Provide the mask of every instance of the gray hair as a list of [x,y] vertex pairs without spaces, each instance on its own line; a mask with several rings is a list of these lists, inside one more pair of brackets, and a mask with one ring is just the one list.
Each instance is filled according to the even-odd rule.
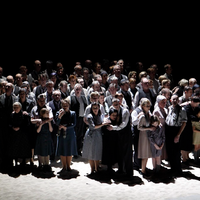
[[18,107],[22,108],[22,104],[20,102],[16,102],[14,104],[13,102],[13,107],[16,106],[20,106]]

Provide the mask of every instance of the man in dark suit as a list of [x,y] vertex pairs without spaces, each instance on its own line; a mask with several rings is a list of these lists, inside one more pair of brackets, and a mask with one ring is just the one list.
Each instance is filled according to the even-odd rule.
[[13,110],[13,103],[16,102],[17,102],[17,98],[13,93],[14,85],[11,83],[7,83],[5,87],[6,91],[4,94],[0,95],[0,138],[0,169],[6,172],[10,172],[9,171],[13,165],[12,160],[12,158],[9,158],[8,152],[9,142],[9,118]]

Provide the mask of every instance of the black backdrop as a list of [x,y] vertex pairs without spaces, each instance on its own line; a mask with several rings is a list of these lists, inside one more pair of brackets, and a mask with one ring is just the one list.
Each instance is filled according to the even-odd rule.
[[124,59],[125,63],[129,63],[134,71],[134,63],[141,60],[146,68],[155,63],[159,66],[159,74],[163,74],[163,65],[170,63],[174,70],[174,75],[177,81],[182,78],[186,78],[195,77],[199,79],[199,41],[198,14],[195,10],[196,6],[187,4],[175,5],[148,5],[144,4],[139,6],[134,4],[128,5],[119,3],[117,4],[89,4],[76,2],[75,5],[69,5],[65,6],[61,5],[24,5],[21,9],[17,8],[13,5],[8,7],[8,12],[1,16],[0,35],[1,40],[0,45],[0,64],[4,69],[4,75],[17,73],[20,65],[26,65],[31,72],[33,62],[37,59],[41,60],[43,67],[46,60],[51,60],[55,63],[62,62],[65,68],[71,74],[76,61],[84,62],[84,60],[89,59],[101,62],[104,58],[111,60]]

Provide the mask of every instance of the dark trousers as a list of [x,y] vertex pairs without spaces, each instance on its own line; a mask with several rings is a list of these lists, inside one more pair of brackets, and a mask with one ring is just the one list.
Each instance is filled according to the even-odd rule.
[[176,175],[182,173],[181,164],[181,158],[180,147],[180,143],[174,143],[174,139],[180,129],[180,127],[170,126],[166,125],[165,133],[166,135],[166,149],[167,153],[171,168],[172,173]]
[[139,133],[139,129],[138,131],[137,126],[134,126],[134,130],[132,131],[134,131],[133,142],[134,153],[133,157],[134,159],[133,164],[133,168],[139,170],[141,167],[141,159],[138,158],[138,149]]
[[80,153],[82,149],[83,144],[83,140],[86,130],[86,126],[83,120],[83,117],[79,117],[75,120],[77,120],[76,123],[75,130],[76,136],[77,146],[77,150],[79,154],[80,154]]
[[130,176],[134,175],[133,174],[132,157],[133,152],[132,151],[132,136],[130,126],[128,125],[127,127],[123,129],[118,132],[118,153],[119,151],[118,160],[118,168],[121,172],[125,170],[126,174]]

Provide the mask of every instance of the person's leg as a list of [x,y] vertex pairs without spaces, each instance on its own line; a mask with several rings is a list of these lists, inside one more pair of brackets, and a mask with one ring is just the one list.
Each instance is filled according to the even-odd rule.
[[96,160],[94,161],[95,167],[95,171],[97,172],[98,171],[99,161],[100,160]]
[[44,165],[44,156],[42,156],[38,155],[38,160],[40,164],[40,165]]
[[95,165],[94,160],[89,160],[90,165],[91,169],[91,173],[93,173],[95,170]]
[[156,168],[156,158],[152,158],[152,163],[154,171]]
[[146,172],[146,166],[148,159],[149,158],[144,158],[146,159],[142,159],[142,170],[141,170],[144,175]]
[[67,160],[66,156],[60,156],[61,161],[63,170],[66,170],[67,168]]
[[44,165],[49,165],[49,157],[51,156],[45,156],[44,159]]
[[71,167],[70,167],[72,159],[72,156],[66,156],[66,160],[67,170],[70,171],[71,171]]

